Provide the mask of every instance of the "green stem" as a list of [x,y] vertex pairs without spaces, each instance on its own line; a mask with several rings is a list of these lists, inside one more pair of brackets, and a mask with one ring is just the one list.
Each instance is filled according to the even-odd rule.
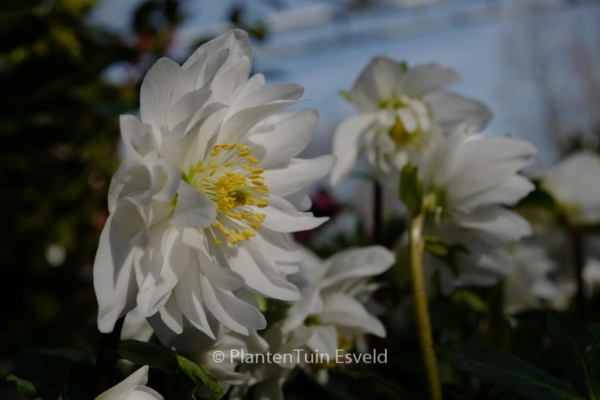
[[378,245],[383,245],[383,191],[381,185],[376,181],[374,181],[373,185],[373,244]]
[[412,217],[410,229],[410,256],[412,275],[413,297],[415,305],[417,326],[418,330],[421,353],[425,367],[430,397],[431,400],[442,400],[442,394],[436,357],[434,352],[431,325],[428,307],[427,295],[425,289],[425,283],[423,267],[423,254],[424,250],[423,231],[423,226],[425,214],[422,210],[419,214]]
[[575,303],[576,311],[580,318],[587,322],[590,321],[584,284],[583,273],[585,265],[585,253],[582,234],[580,228],[576,222],[572,221],[567,218],[566,224],[572,247],[574,271],[577,286],[576,290]]

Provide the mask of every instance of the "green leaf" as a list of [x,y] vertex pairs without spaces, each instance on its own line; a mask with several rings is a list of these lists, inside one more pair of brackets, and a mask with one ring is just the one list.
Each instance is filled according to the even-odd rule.
[[339,95],[348,101],[352,101],[351,93],[347,91],[343,90],[339,90]]
[[414,215],[420,213],[422,207],[423,197],[423,190],[422,183],[418,175],[418,168],[410,162],[402,169],[400,176],[399,193],[399,197],[408,210]]
[[36,386],[32,382],[22,379],[21,379],[14,375],[10,375],[5,379],[9,382],[13,382],[16,384],[18,392],[23,396],[28,398],[32,397],[36,395]]
[[463,303],[467,305],[472,309],[478,312],[482,313],[487,311],[488,309],[487,303],[475,292],[467,289],[457,289],[452,295],[450,300],[454,303]]
[[179,370],[186,378],[185,383],[195,394],[197,386],[197,381],[200,380],[203,384],[209,388],[212,398],[217,400],[222,398],[225,393],[224,389],[219,386],[217,379],[206,367],[198,364],[180,355],[177,355],[179,364]]
[[120,343],[118,352],[123,357],[139,365],[146,365],[161,370],[167,374],[180,377],[189,394],[195,399],[194,394],[196,391],[198,381],[200,381],[209,388],[212,399],[218,400],[222,398],[225,392],[218,384],[216,377],[205,367],[198,364],[169,349],[150,343],[132,340],[125,340]]
[[438,350],[453,364],[459,369],[470,373],[482,379],[497,385],[509,392],[531,399],[558,400],[583,400],[583,398],[559,380],[541,369],[507,353],[475,344],[464,342],[453,342],[437,346]]
[[461,244],[448,242],[441,238],[436,237],[424,236],[424,250],[446,263],[454,275],[458,276],[458,258],[461,253],[468,254],[469,252],[468,248]]
[[548,314],[546,322],[553,342],[553,348],[563,365],[563,369],[573,386],[589,400],[600,400],[600,340],[594,331],[579,320],[568,315],[554,314]]

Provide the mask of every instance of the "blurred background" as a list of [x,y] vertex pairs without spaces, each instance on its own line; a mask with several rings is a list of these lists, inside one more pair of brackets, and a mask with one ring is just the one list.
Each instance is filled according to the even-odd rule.
[[[491,135],[509,134],[532,141],[540,148],[539,169],[580,147],[600,150],[600,1],[586,0],[223,0],[53,0],[4,0],[0,5],[0,175],[1,179],[0,214],[4,237],[0,245],[2,313],[0,317],[0,399],[9,392],[2,378],[11,373],[27,375],[23,370],[32,367],[33,348],[81,347],[83,353],[72,356],[84,359],[94,352],[99,336],[95,324],[96,305],[92,285],[92,265],[99,236],[107,216],[106,195],[111,176],[119,162],[118,114],[137,112],[139,89],[144,74],[157,58],[167,56],[181,63],[200,44],[235,27],[247,30],[253,40],[255,60],[253,73],[264,73],[269,83],[294,82],[304,85],[306,102],[299,108],[314,107],[322,114],[318,133],[303,155],[312,157],[331,152],[331,138],[338,123],[354,111],[338,91],[351,89],[356,77],[374,56],[384,54],[412,65],[434,61],[457,70],[466,80],[453,86],[453,90],[488,104],[496,115],[485,133]],[[320,231],[298,238],[320,245],[325,238],[360,243],[360,236],[369,232],[370,182],[360,174],[333,192],[325,180],[314,188],[314,213],[339,217]],[[340,238],[338,232],[357,230],[352,239]]]

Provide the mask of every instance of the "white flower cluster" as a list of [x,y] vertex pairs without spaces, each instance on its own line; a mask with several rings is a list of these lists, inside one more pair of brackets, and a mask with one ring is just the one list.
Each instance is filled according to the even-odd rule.
[[[359,114],[341,123],[334,137],[333,155],[308,160],[296,158],[312,138],[319,118],[316,110],[283,111],[301,98],[304,89],[296,84],[266,85],[262,74],[250,76],[252,57],[247,33],[236,29],[201,46],[182,66],[162,58],[149,70],[141,89],[141,120],[129,115],[121,117],[121,131],[125,152],[123,163],[112,179],[109,195],[110,216],[102,233],[94,267],[94,284],[99,305],[98,327],[103,332],[111,332],[117,320],[134,310],[139,320],[148,322],[163,345],[182,351],[211,370],[233,398],[242,398],[250,387],[263,399],[282,399],[281,386],[297,365],[324,383],[329,365],[302,362],[249,364],[231,354],[287,353],[295,349],[334,356],[340,351],[364,351],[363,334],[385,337],[387,331],[376,316],[378,307],[370,297],[381,286],[371,280],[395,264],[394,254],[381,246],[347,249],[323,261],[294,244],[288,234],[314,228],[327,221],[307,211],[312,205],[304,190],[332,171],[331,180],[335,185],[348,175],[363,151],[381,183],[397,182],[403,168],[410,163],[417,168],[422,190],[426,234],[466,248],[456,254],[454,269],[435,257],[425,258],[428,277],[438,273],[443,291],[449,293],[458,285],[492,285],[516,270],[508,283],[506,313],[537,306],[537,300],[551,297],[557,288],[542,282],[553,267],[544,255],[527,247],[511,252],[504,246],[533,232],[527,220],[505,207],[515,205],[535,188],[520,172],[534,161],[537,149],[526,141],[507,137],[485,137],[480,134],[492,115],[485,106],[441,89],[461,78],[455,71],[431,63],[413,68],[384,57],[376,57],[359,76],[350,97]],[[572,211],[577,199],[571,187],[561,184],[569,166],[548,174],[544,183]],[[141,369],[114,389],[123,398],[162,398],[156,394],[130,396],[144,386],[147,369]],[[277,299],[284,308],[283,316],[268,327],[257,300]],[[575,214],[582,219],[596,218],[600,213],[584,201]],[[128,338],[141,331],[146,341],[149,330],[128,325]],[[592,163],[588,160],[574,160],[569,164]],[[222,351],[226,358],[214,359]]]

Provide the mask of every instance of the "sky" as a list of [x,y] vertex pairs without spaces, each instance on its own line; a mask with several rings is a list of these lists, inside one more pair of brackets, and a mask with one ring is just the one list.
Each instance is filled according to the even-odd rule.
[[[567,26],[575,24],[594,24],[600,16],[600,6],[592,5],[568,8],[560,0],[489,0],[485,1],[455,0],[427,7],[385,7],[360,13],[344,11],[343,2],[270,0],[270,4],[288,4],[291,8],[264,6],[268,1],[252,2],[250,17],[261,17],[273,27],[274,33],[266,43],[254,43],[254,70],[265,73],[268,83],[294,82],[304,85],[306,102],[295,108],[316,108],[321,116],[316,136],[303,154],[310,157],[331,153],[331,137],[338,123],[355,111],[339,94],[339,90],[350,90],[357,76],[374,56],[383,55],[415,65],[434,61],[458,71],[465,79],[448,89],[488,104],[495,116],[484,133],[488,135],[511,135],[529,140],[539,147],[539,165],[548,165],[556,156],[539,115],[538,100],[531,82],[526,79],[516,79],[509,66],[516,53],[507,39],[512,33],[537,20],[552,26]],[[229,28],[223,22],[233,1],[184,1],[186,18],[176,42],[181,48],[208,33],[217,34]],[[134,7],[140,0],[104,0],[96,10],[92,19],[96,23],[107,25],[122,32],[129,23],[128,14],[121,10]],[[341,191],[350,197],[355,190]]]

